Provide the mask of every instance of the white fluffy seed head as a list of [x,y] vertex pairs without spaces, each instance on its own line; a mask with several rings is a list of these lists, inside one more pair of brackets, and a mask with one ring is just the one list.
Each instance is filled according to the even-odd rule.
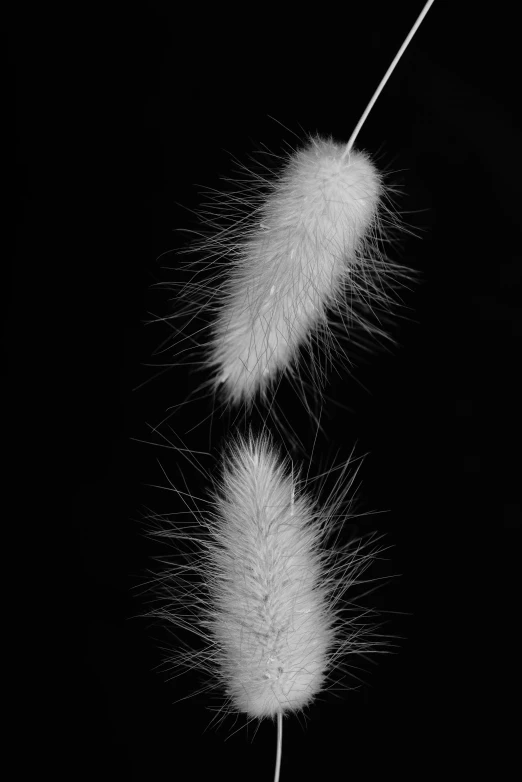
[[313,509],[303,496],[294,497],[295,490],[291,478],[284,473],[273,451],[251,441],[232,454],[224,472],[221,496],[217,498],[214,547],[210,551],[212,610],[209,628],[219,650],[219,668],[227,693],[235,708],[253,717],[273,716],[281,711],[302,709],[322,688],[333,635],[332,619],[328,612],[325,591],[320,582],[321,564],[317,546],[317,532],[313,524]]
[[347,155],[345,145],[317,136],[287,157],[280,169],[265,176],[241,166],[246,176],[233,180],[234,188],[209,192],[209,200],[199,214],[204,232],[185,251],[196,254],[197,259],[179,267],[190,275],[183,284],[165,283],[176,290],[176,309],[171,318],[178,355],[205,371],[202,388],[211,389],[225,406],[250,405],[266,400],[283,374],[289,378],[308,412],[322,396],[328,368],[336,362],[352,365],[360,351],[392,341],[387,323],[391,312],[398,313],[401,306],[397,291],[416,275],[387,257],[386,247],[403,228],[392,203],[393,190],[365,152],[353,150]]
[[[379,638],[370,612],[351,602],[352,590],[380,550],[372,537],[339,544],[339,533],[346,520],[346,497],[355,475],[345,483],[341,479],[339,492],[326,507],[320,507],[280,457],[267,434],[259,438],[237,439],[226,453],[221,477],[212,494],[211,511],[199,514],[196,523],[183,526],[164,517],[156,519],[156,535],[172,540],[181,558],[154,579],[158,606],[150,613],[203,639],[203,649],[175,650],[169,661],[173,667],[201,668],[226,699],[221,710],[244,713],[250,718],[275,717],[278,713],[295,712],[307,706],[327,686],[334,670],[346,664],[348,655],[376,652],[389,643]],[[342,507],[345,511],[342,519],[337,513]]]
[[293,155],[259,212],[259,226],[245,241],[235,261],[214,329],[210,360],[216,371],[215,382],[223,385],[227,397],[234,403],[250,400],[258,391],[262,392],[278,374],[293,365],[299,349],[319,325],[325,322],[328,310],[340,297],[342,284],[357,261],[357,252],[376,219],[381,191],[381,178],[367,155],[356,151],[344,157],[345,147],[330,141],[316,139]]

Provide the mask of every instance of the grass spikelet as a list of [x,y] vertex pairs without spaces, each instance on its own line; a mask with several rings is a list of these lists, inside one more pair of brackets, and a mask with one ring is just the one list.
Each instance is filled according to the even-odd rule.
[[220,651],[219,665],[226,690],[235,708],[254,717],[274,716],[280,711],[301,709],[322,687],[327,665],[327,655],[333,639],[333,627],[325,605],[326,596],[319,583],[320,564],[311,506],[303,496],[294,497],[294,487],[290,478],[283,474],[273,453],[251,442],[233,453],[223,476],[222,493],[217,501],[215,543],[210,559],[213,607],[209,628]]
[[[183,289],[176,315],[193,317],[205,310],[210,318],[209,336],[201,345],[200,361],[211,378],[205,383],[228,405],[251,404],[257,396],[264,397],[283,372],[291,376],[297,386],[302,384],[297,379],[303,368],[316,393],[321,390],[326,366],[320,355],[329,362],[389,336],[383,323],[394,306],[396,290],[412,276],[406,268],[388,260],[385,249],[400,221],[391,207],[391,191],[366,152],[353,150],[346,155],[346,146],[317,136],[289,156],[278,174],[261,178],[246,169],[246,180],[239,181],[235,191],[211,194],[208,212],[200,214],[207,227],[206,235],[192,247],[204,260],[189,267],[193,276]],[[299,361],[299,351],[306,346],[311,348],[311,362]]]
[[258,229],[245,241],[240,258],[232,272],[214,330],[210,361],[217,369],[215,381],[224,385],[224,393],[235,403],[251,397],[294,361],[299,347],[314,328],[324,321],[328,306],[338,297],[343,274],[355,257],[355,251],[374,219],[381,188],[379,175],[363,153],[354,153],[347,162],[342,160],[342,148],[331,142],[317,140],[292,157],[262,209]]
[[389,643],[377,633],[374,617],[349,600],[353,587],[363,581],[362,575],[382,550],[374,536],[340,545],[338,536],[346,517],[338,516],[354,478],[339,481],[339,489],[327,507],[322,509],[280,455],[268,436],[235,440],[226,452],[220,480],[214,487],[209,510],[196,514],[196,522],[183,526],[164,517],[155,520],[156,534],[169,539],[179,551],[173,562],[153,583],[157,605],[150,614],[201,637],[202,649],[176,650],[168,662],[174,668],[199,666],[209,677],[209,689],[216,687],[225,698],[220,710],[259,719],[302,710],[331,683],[333,672],[345,664],[349,655],[385,650]]

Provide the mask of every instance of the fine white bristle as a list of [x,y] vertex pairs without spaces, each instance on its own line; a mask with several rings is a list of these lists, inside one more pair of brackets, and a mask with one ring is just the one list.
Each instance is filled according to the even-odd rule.
[[[204,641],[204,650],[176,653],[172,664],[194,666],[197,660],[226,697],[225,710],[245,713],[250,718],[276,717],[280,713],[300,711],[325,688],[327,679],[347,654],[377,651],[387,643],[376,639],[375,627],[361,608],[350,605],[349,594],[379,550],[374,539],[358,540],[340,547],[336,539],[341,525],[337,513],[351,484],[351,480],[328,507],[322,509],[301,486],[266,434],[258,439],[236,439],[225,457],[221,479],[212,496],[212,512],[200,514],[199,524],[183,530],[161,518],[158,535],[170,537],[179,545],[190,543],[183,565],[174,565],[160,579],[160,606],[153,614],[200,636]],[[191,568],[200,578],[199,588],[189,576]]]

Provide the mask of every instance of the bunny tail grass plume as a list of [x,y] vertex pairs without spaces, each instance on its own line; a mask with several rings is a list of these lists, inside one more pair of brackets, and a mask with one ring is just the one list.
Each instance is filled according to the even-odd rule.
[[[383,252],[389,227],[399,227],[399,220],[388,204],[390,191],[366,152],[352,150],[347,155],[346,146],[317,136],[291,155],[278,175],[268,179],[247,172],[247,182],[239,181],[234,193],[214,193],[206,221],[210,233],[191,249],[204,254],[206,270],[223,259],[228,263],[226,278],[217,285],[215,276],[209,282],[196,277],[185,289],[187,311],[194,312],[209,307],[214,310],[210,338],[206,346],[205,370],[213,372],[209,383],[228,404],[252,403],[258,392],[263,398],[271,384],[285,371],[294,379],[299,371],[298,351],[302,347],[317,344],[321,353],[329,358],[340,351],[338,341],[329,327],[328,315],[336,311],[341,316],[343,338],[355,348],[368,337],[385,337],[378,314],[390,312],[393,302],[392,290],[409,275],[406,269],[388,260]],[[319,391],[324,370],[314,358],[305,364],[314,386]]]
[[211,552],[210,570],[213,611],[209,626],[220,652],[219,666],[228,696],[237,710],[254,717],[274,716],[280,711],[301,709],[322,689],[334,633],[332,619],[327,610],[326,595],[319,585],[320,560],[313,521],[313,510],[304,497],[295,497],[292,479],[284,475],[275,455],[265,443],[257,444],[251,441],[234,451],[223,475],[222,494],[218,499],[214,547]]
[[182,564],[175,564],[159,579],[161,607],[152,613],[203,638],[203,649],[174,652],[170,665],[202,668],[225,697],[224,711],[245,713],[250,718],[276,717],[280,713],[300,711],[324,689],[333,670],[346,661],[346,654],[377,651],[385,645],[365,611],[348,600],[347,595],[380,551],[373,537],[338,546],[339,506],[351,486],[347,486],[327,509],[322,509],[302,488],[265,434],[261,438],[237,439],[226,452],[220,482],[215,486],[210,511],[202,513],[198,523],[180,531],[179,523],[160,519],[157,525],[159,535],[171,538],[175,545],[190,542]]

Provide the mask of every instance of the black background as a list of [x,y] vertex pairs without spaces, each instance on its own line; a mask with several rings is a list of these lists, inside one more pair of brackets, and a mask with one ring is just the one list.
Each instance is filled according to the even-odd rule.
[[[245,729],[241,719],[205,731],[211,716],[205,695],[173,703],[197,688],[192,676],[169,683],[156,671],[165,634],[136,617],[144,608],[137,588],[158,549],[143,535],[143,506],[167,512],[176,495],[146,486],[179,479],[180,469],[194,493],[204,493],[204,481],[179,452],[156,445],[165,441],[150,432],[174,402],[185,399],[200,382],[183,367],[157,375],[155,350],[169,334],[168,327],[144,323],[169,311],[168,293],[153,286],[175,275],[176,253],[187,241],[182,229],[196,229],[201,186],[220,188],[220,175],[233,175],[232,156],[243,162],[262,145],[279,154],[311,132],[346,140],[419,11],[420,3],[372,3],[357,8],[292,6],[165,10],[149,4],[140,11],[88,12],[15,20],[11,49],[17,72],[17,251],[7,328],[23,406],[38,413],[37,441],[46,443],[46,462],[57,464],[50,492],[56,507],[71,495],[67,541],[80,574],[78,600],[83,605],[79,644],[59,651],[77,668],[70,695],[80,744],[69,776],[76,779],[85,761],[97,760],[101,778],[271,779],[276,735],[271,723]],[[306,719],[285,721],[282,779],[330,777],[377,779],[384,773],[415,779],[449,766],[460,776],[473,764],[508,762],[514,685],[513,614],[521,514],[517,424],[520,352],[520,133],[515,124],[517,75],[508,22],[468,17],[452,5],[436,2],[358,137],[360,147],[375,153],[403,190],[398,206],[420,238],[406,236],[395,258],[421,272],[421,283],[404,294],[410,320],[398,320],[394,334],[398,344],[391,353],[379,353],[330,387],[336,412],[325,419],[312,470],[368,453],[359,473],[361,510],[389,511],[360,520],[361,531],[384,531],[393,546],[387,571],[402,575],[371,597],[371,605],[391,611],[390,631],[405,636],[398,653],[364,665],[363,685],[337,700],[328,695],[309,708]],[[161,431],[176,445],[211,452],[200,461],[210,471],[228,419],[192,428],[212,410],[208,399],[185,406]],[[314,430],[302,435],[311,444]]]

